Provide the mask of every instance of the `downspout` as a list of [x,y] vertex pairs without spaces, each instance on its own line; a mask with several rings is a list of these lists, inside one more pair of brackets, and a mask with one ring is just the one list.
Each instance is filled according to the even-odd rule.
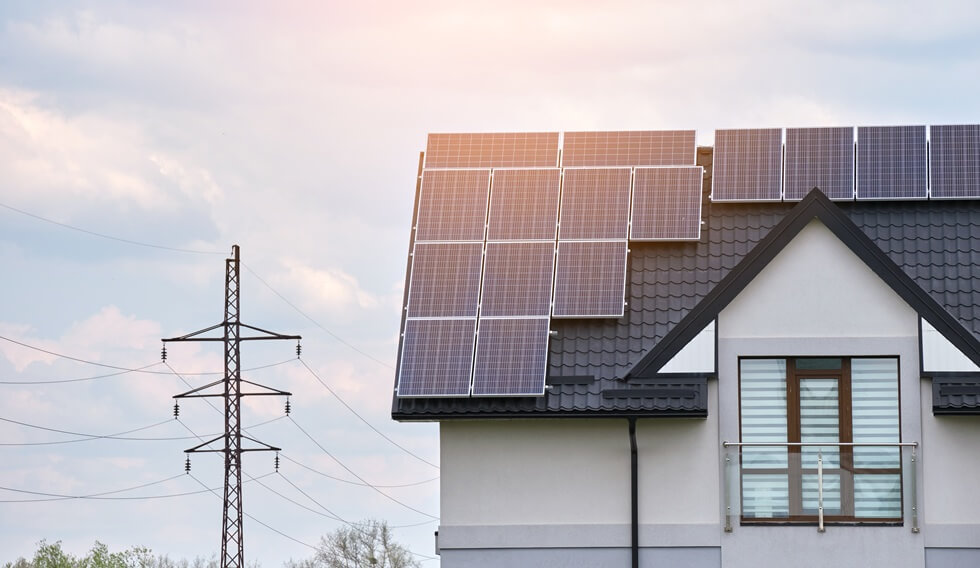
[[636,439],[636,417],[628,417],[631,460],[631,556],[632,560],[631,564],[632,568],[639,568],[638,502],[638,455]]

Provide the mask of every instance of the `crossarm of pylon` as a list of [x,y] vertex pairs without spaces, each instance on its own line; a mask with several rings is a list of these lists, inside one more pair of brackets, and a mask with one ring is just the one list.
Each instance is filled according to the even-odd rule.
[[223,452],[226,450],[224,448],[220,449],[206,449],[202,450],[202,448],[225,438],[225,434],[223,434],[192,448],[185,450],[185,453],[215,452]]
[[241,452],[252,451],[281,451],[281,448],[273,446],[244,435],[240,437],[244,440],[248,440],[256,444],[263,446],[265,447],[260,448],[241,448]]
[[175,399],[180,398],[209,397],[224,396],[224,393],[216,394],[194,394],[201,391],[224,383],[224,379],[220,379],[208,384],[174,396]]
[[257,332],[267,334],[263,337],[243,337],[242,340],[251,339],[294,339],[298,340],[303,338],[299,335],[287,335],[274,332],[243,323],[238,323],[241,327],[250,329]]
[[246,392],[240,393],[240,396],[260,396],[264,395],[275,396],[292,396],[291,392],[284,391],[280,390],[243,379],[241,379],[241,383],[246,383],[255,387],[266,389],[266,392]]
[[199,338],[195,336],[226,326],[226,322],[222,322],[212,326],[178,337],[161,339],[164,342],[191,341],[223,341],[225,338]]

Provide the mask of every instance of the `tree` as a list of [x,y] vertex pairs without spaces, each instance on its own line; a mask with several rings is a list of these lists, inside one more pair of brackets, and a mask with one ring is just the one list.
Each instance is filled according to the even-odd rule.
[[391,530],[385,521],[368,520],[359,524],[342,527],[321,538],[316,554],[311,562],[301,562],[293,565],[298,567],[311,568],[310,564],[317,568],[418,568],[422,565],[415,560],[407,549],[394,541]]

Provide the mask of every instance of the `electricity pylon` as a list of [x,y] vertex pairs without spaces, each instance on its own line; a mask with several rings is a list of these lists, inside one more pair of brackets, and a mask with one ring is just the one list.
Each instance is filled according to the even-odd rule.
[[[244,554],[241,456],[243,452],[256,451],[280,451],[280,448],[269,445],[242,434],[240,416],[242,396],[291,396],[288,392],[264,386],[241,378],[240,353],[240,342],[248,340],[266,340],[301,339],[300,335],[284,335],[241,323],[240,318],[240,251],[237,244],[232,249],[232,258],[226,259],[225,316],[221,323],[178,337],[164,339],[163,358],[166,359],[166,342],[215,341],[224,343],[224,377],[212,383],[174,396],[175,399],[188,398],[222,397],[224,401],[225,429],[224,434],[185,451],[185,453],[212,452],[224,453],[225,460],[224,502],[221,553],[221,568],[244,568]],[[202,337],[207,331],[223,330],[223,337]],[[242,392],[242,382],[262,390],[255,392]],[[209,445],[219,441],[224,441],[224,448],[210,450]],[[206,393],[207,389],[223,385],[223,393]],[[242,447],[242,439],[254,443],[259,447]],[[241,336],[242,327],[259,335]],[[301,348],[297,343],[297,357]],[[187,468],[189,472],[189,454]]]

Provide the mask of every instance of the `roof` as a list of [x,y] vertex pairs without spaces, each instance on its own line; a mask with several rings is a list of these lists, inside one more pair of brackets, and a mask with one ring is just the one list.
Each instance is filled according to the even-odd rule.
[[980,415],[980,373],[932,373],[933,412],[936,415]]
[[[609,416],[632,415],[669,416],[706,416],[706,398],[665,396],[699,388],[704,376],[658,375],[654,373],[721,311],[810,220],[818,218],[922,316],[971,359],[980,365],[980,289],[974,266],[980,266],[980,236],[969,229],[980,224],[980,200],[868,201],[832,202],[816,191],[799,203],[712,203],[706,196],[710,194],[711,148],[699,148],[698,163],[705,167],[703,230],[698,242],[631,243],[626,312],[622,318],[602,320],[551,320],[553,335],[550,344],[548,389],[543,397],[481,398],[394,398],[393,417],[400,420],[553,416]],[[665,389],[623,398],[609,395],[628,388],[643,389],[650,384]]]

